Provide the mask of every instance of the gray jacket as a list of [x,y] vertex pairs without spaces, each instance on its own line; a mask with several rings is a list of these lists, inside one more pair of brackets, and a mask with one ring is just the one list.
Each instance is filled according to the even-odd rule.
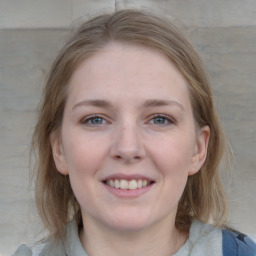
[[[256,255],[256,244],[248,237],[244,235],[235,233],[229,230],[223,230],[208,224],[205,224],[199,221],[194,220],[190,229],[189,237],[185,243],[174,256],[235,256],[233,255],[242,256],[251,256]],[[13,256],[88,256],[84,250],[79,239],[77,224],[73,221],[67,225],[67,234],[65,242],[60,241],[54,242],[50,240],[35,245],[31,247],[23,245],[19,247]]]

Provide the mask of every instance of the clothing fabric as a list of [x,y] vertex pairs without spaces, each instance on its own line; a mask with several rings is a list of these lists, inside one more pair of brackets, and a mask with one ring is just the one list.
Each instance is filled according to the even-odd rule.
[[[191,226],[189,236],[185,244],[172,256],[250,256],[256,256],[256,244],[247,236],[243,234],[237,233],[227,229],[221,229],[211,225],[200,222],[201,221],[194,220]],[[88,256],[84,250],[81,244],[78,233],[78,229],[74,220],[67,225],[67,233],[66,240],[63,242],[59,241],[55,242],[49,240],[31,247],[25,245],[21,245],[12,256]]]

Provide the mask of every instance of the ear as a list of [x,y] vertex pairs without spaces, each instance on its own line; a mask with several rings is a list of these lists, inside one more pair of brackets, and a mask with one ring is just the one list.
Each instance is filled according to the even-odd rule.
[[50,139],[52,151],[54,161],[57,169],[60,173],[64,175],[68,175],[69,174],[68,171],[65,156],[63,150],[63,148],[60,136],[57,132],[55,132],[51,134]]
[[203,126],[205,127],[201,127],[199,131],[198,130],[197,135],[195,147],[194,154],[192,158],[191,165],[191,167],[188,173],[188,175],[192,175],[198,172],[204,163],[207,155],[207,152],[210,134],[210,128],[207,126]]

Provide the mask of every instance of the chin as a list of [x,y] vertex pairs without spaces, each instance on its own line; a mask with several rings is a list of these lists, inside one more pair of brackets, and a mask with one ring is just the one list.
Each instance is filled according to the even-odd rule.
[[146,228],[149,225],[147,225],[143,223],[126,222],[128,221],[122,223],[118,222],[120,223],[113,223],[111,226],[111,228],[122,232],[137,232]]
[[139,215],[132,216],[132,214],[128,214],[117,215],[117,217],[113,218],[114,217],[113,215],[110,221],[106,221],[108,222],[108,226],[112,228],[113,229],[121,231],[125,231],[129,232],[142,230],[148,227],[152,224],[150,220],[147,217],[143,218],[143,216]]

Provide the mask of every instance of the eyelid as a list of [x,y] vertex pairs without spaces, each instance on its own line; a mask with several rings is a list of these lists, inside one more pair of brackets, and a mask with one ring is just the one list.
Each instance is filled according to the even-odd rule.
[[148,120],[150,121],[155,118],[160,118],[158,117],[163,118],[164,118],[170,123],[168,124],[161,124],[164,125],[175,124],[177,123],[175,119],[172,117],[168,115],[160,113],[156,113],[158,114],[154,114],[150,116]]
[[[106,124],[110,124],[111,123],[109,119],[109,118],[104,115],[100,114],[90,114],[92,115],[88,115],[82,118],[81,117],[80,123],[84,124],[82,125],[93,126],[101,126]],[[172,116],[165,114],[159,113],[155,113],[157,114],[153,114],[148,117],[146,122],[148,123],[152,121],[153,119],[158,118],[163,118],[168,121],[168,124],[162,124],[163,126],[166,125],[176,124],[178,122]],[[98,124],[89,124],[88,122],[93,119],[95,119],[98,118],[102,119],[104,123]],[[160,124],[154,124],[157,125],[162,125]]]
[[[93,115],[88,115],[82,118],[80,122],[85,125],[90,126],[98,126],[103,125],[107,123],[109,123],[110,123],[104,115],[98,114],[91,114]],[[95,118],[99,118],[105,121],[106,123],[100,124],[88,124],[89,121],[93,119],[97,119]]]

